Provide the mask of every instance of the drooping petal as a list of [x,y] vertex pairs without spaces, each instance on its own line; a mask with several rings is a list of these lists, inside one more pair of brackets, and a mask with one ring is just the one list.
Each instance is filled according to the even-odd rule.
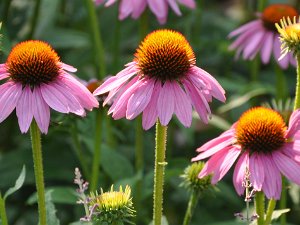
[[125,19],[128,15],[130,15],[133,9],[132,6],[133,8],[133,4],[132,2],[128,2],[132,0],[128,0],[126,1],[120,1],[119,12],[119,19],[121,20]]
[[4,121],[11,113],[15,108],[18,102],[22,92],[22,85],[18,83],[11,82],[9,81],[0,86],[0,122]]
[[32,95],[32,109],[34,117],[35,120],[42,133],[47,134],[50,121],[50,109],[43,98],[41,91],[39,87],[35,87],[33,90]]
[[276,151],[272,153],[272,157],[275,164],[282,174],[290,180],[295,183],[299,185],[300,185],[300,175],[299,177],[300,171],[300,164],[298,163],[294,160],[283,154],[280,151]]
[[291,115],[289,120],[289,124],[288,129],[286,134],[286,138],[292,138],[295,134],[297,132],[300,130],[300,110],[298,109],[299,110],[295,110]]
[[241,196],[244,192],[245,188],[243,184],[245,177],[246,168],[249,168],[249,156],[247,152],[244,152],[240,157],[235,167],[233,175],[233,182],[236,192]]
[[265,64],[269,63],[271,54],[272,53],[273,45],[274,36],[273,32],[270,32],[270,31],[266,33],[266,37],[265,38],[264,43],[261,48],[261,58],[263,63]]
[[262,154],[262,158],[264,169],[265,175],[265,179],[262,187],[263,191],[268,199],[269,199],[273,198],[277,200],[280,199],[282,184],[280,171],[278,169],[271,158],[267,156],[263,155]]
[[279,35],[277,35],[279,34],[275,35],[274,39],[273,52],[275,59],[278,64],[282,69],[286,69],[288,66],[289,61],[288,56],[289,55],[284,56],[281,60],[277,60],[280,58],[281,54],[281,44],[279,39]]
[[228,36],[230,38],[231,38],[238,35],[250,30],[257,30],[257,29],[262,27],[262,24],[260,19],[256,20],[255,20],[245,24],[238,28],[232,31]]
[[167,0],[170,6],[177,15],[181,15],[181,12],[176,1],[177,0]]
[[149,102],[152,94],[155,81],[154,79],[145,79],[139,86],[138,88],[130,98],[128,101],[126,114],[126,118],[130,120],[135,118],[137,116],[145,109]]
[[157,81],[154,86],[153,92],[149,102],[147,106],[143,112],[142,121],[142,125],[145,130],[147,130],[151,128],[155,123],[158,117],[157,106],[157,104],[158,98],[162,88],[162,84],[158,81]]
[[62,68],[63,69],[70,72],[75,72],[78,70],[76,68],[70,65],[60,62],[60,64]]
[[227,154],[222,155],[225,157],[217,163],[221,163],[220,164],[216,170],[215,168],[214,174],[212,178],[212,184],[216,184],[218,181],[222,179],[232,166],[240,154],[241,150],[237,148],[233,147],[230,147],[227,153]]
[[49,84],[43,84],[40,86],[40,90],[42,94],[43,98],[47,104],[48,105],[53,109],[59,112],[64,113],[69,113],[70,111],[67,102],[67,100],[61,92],[56,89],[53,85]]
[[32,96],[32,92],[29,86],[25,86],[25,87],[22,91],[22,93],[19,100],[17,105],[16,106],[16,113],[18,120],[19,126],[22,133],[26,133],[28,130],[31,124],[33,116],[33,109],[32,111],[33,106],[32,101],[33,97]]
[[160,121],[163,126],[167,126],[172,117],[173,113],[174,113],[175,101],[172,85],[173,85],[170,81],[166,81],[161,89],[158,99],[157,104],[157,108],[158,114]]
[[132,18],[136,19],[139,18],[144,11],[147,5],[147,1],[143,0],[142,1],[140,0],[132,0],[133,4],[132,2],[133,6],[134,4],[132,14]]
[[180,3],[192,9],[194,9],[196,6],[196,4],[194,0],[179,0]]
[[174,111],[177,117],[182,124],[186,127],[190,127],[192,122],[192,106],[190,98],[177,83],[175,83],[172,85],[175,98],[175,107]]
[[157,0],[147,0],[150,10],[153,12],[161,24],[166,22],[167,14],[168,10],[167,5],[165,1]]
[[253,52],[257,52],[262,40],[263,40],[264,36],[266,31],[262,29],[261,30],[257,30],[252,36],[251,41],[248,42],[244,49],[243,54],[243,58],[245,59],[249,59],[252,54],[253,56]]
[[250,180],[253,185],[254,189],[260,191],[262,187],[265,177],[264,166],[262,161],[261,160],[260,155],[256,154],[258,153],[253,153],[250,157],[249,162]]

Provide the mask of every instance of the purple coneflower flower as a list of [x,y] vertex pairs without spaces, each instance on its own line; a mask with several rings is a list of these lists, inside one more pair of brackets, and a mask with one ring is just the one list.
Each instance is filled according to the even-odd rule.
[[42,133],[47,133],[50,120],[50,108],[62,113],[73,113],[80,116],[85,116],[85,109],[90,110],[94,107],[98,107],[98,103],[94,96],[78,81],[66,71],[75,72],[75,68],[61,62],[57,54],[50,45],[44,42],[35,40],[30,40],[18,44],[13,48],[8,57],[6,63],[0,65],[0,80],[7,79],[4,84],[0,85],[0,122],[4,121],[16,107],[16,112],[20,129],[22,133],[27,133],[33,118],[35,119]]
[[[181,15],[181,12],[178,6],[178,3],[182,4],[192,9],[196,7],[195,1],[193,0],[120,0],[119,13],[119,19],[122,20],[129,16],[130,16],[135,19],[137,19],[143,13],[147,6],[148,5],[150,9],[155,15],[160,23],[163,24],[166,22],[168,13],[168,6],[170,6],[177,15]],[[105,2],[105,6],[110,6],[118,1],[116,0],[95,0],[96,5],[97,4],[101,4]]]
[[262,13],[258,15],[258,19],[251,21],[233,31],[229,34],[229,38],[237,37],[235,41],[230,45],[229,49],[234,50],[232,49],[237,49],[236,57],[239,57],[242,52],[242,54],[244,59],[248,59],[252,60],[260,52],[261,61],[265,64],[269,63],[272,54],[272,52],[274,56],[276,61],[282,69],[286,69],[290,63],[295,66],[296,65],[296,61],[292,54],[290,53],[280,60],[278,60],[281,54],[281,44],[279,39],[279,35],[275,26],[275,24],[280,22],[283,17],[288,17],[292,18],[299,15],[298,14],[297,10],[291,6],[284,4],[272,4],[266,8]]
[[192,107],[195,108],[203,122],[207,123],[210,110],[208,102],[212,101],[212,97],[224,102],[225,100],[225,92],[218,82],[208,73],[195,65],[196,61],[194,53],[190,45],[183,35],[175,31],[167,30],[158,30],[149,34],[140,45],[136,52],[134,60],[126,65],[126,68],[114,76],[105,81],[100,87],[95,90],[94,95],[100,95],[104,93],[109,92],[108,96],[104,102],[104,106],[108,101],[113,100],[113,103],[108,113],[112,113],[113,119],[119,119],[125,117],[130,120],[143,113],[143,128],[146,130],[152,127],[158,118],[163,126],[167,126],[174,113],[184,126],[189,127],[192,121]]
[[233,178],[233,182],[236,190],[239,195],[243,195],[245,188],[243,184],[246,171],[250,171],[250,180],[253,186],[256,191],[263,191],[268,198],[280,199],[282,181],[281,180],[281,174],[300,186],[300,135],[299,131],[300,125],[300,111],[298,110],[293,112],[290,118],[288,128],[281,115],[272,109],[260,107],[256,107],[246,111],[234,125],[227,131],[196,150],[201,154],[191,160],[196,161],[211,157],[207,162],[199,176],[199,179],[209,174],[213,173],[212,182],[214,184],[221,180],[233,165],[237,161],[234,171]]

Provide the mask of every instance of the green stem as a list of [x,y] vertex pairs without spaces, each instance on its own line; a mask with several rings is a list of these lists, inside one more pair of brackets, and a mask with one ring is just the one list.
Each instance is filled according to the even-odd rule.
[[267,0],[259,0],[258,5],[258,11],[261,12],[263,11],[265,7],[268,2]]
[[39,129],[35,121],[33,120],[30,127],[30,134],[31,138],[32,148],[34,167],[34,171],[36,184],[37,192],[38,203],[39,219],[39,225],[46,225],[46,215],[45,194],[44,183],[43,166],[42,157],[41,138],[41,134]]
[[[112,117],[108,116],[105,117],[106,123],[106,138],[108,145],[111,148],[109,149],[114,149],[116,144],[115,142],[115,138],[113,134],[112,123],[112,119],[113,121]],[[107,112],[106,108],[103,108],[103,110],[105,110],[107,116]]]
[[[282,178],[282,189],[280,201],[279,203],[280,209],[286,209],[287,205],[287,192],[286,183],[286,179],[283,175]],[[280,217],[280,225],[286,225],[286,214],[282,214]]]
[[192,218],[193,214],[198,202],[199,197],[199,193],[195,191],[192,191],[191,195],[189,200],[188,207],[185,214],[183,225],[189,225]]
[[163,194],[164,176],[164,172],[166,164],[165,159],[166,146],[167,128],[166,126],[162,126],[159,121],[157,121],[156,126],[156,137],[155,158],[154,179],[154,191],[153,196],[154,194],[153,213],[153,217],[154,225],[161,225],[163,206]]
[[94,144],[94,151],[92,167],[91,183],[90,188],[91,191],[95,191],[97,189],[99,174],[100,161],[101,153],[101,148],[102,130],[102,126],[103,116],[102,109],[98,109],[97,111],[96,109],[96,126]]
[[264,224],[264,225],[268,225],[270,224],[272,219],[272,215],[276,205],[276,200],[272,199],[270,199],[268,205],[266,216],[266,218]]
[[255,194],[255,202],[256,212],[258,216],[257,223],[257,225],[264,225],[264,214],[265,208],[264,203],[265,205],[264,201],[265,197],[263,192],[260,191]]
[[31,27],[30,31],[28,35],[28,39],[33,39],[34,34],[36,27],[39,16],[41,1],[42,0],[36,0],[36,4],[34,10],[33,17],[32,15]]
[[282,100],[286,99],[288,95],[287,84],[286,77],[282,70],[276,62],[275,68],[276,80],[276,96],[277,100],[283,99]]
[[6,211],[5,205],[5,201],[2,197],[0,192],[0,216],[2,225],[8,225],[8,221]]
[[95,65],[99,65],[98,71],[99,69],[99,75],[98,79],[100,80],[103,79],[106,73],[105,63],[104,56],[104,50],[101,36],[100,27],[99,23],[98,22],[94,3],[90,0],[85,0],[86,5],[88,12],[89,21],[91,32],[93,36],[93,40],[94,44],[93,46],[95,50]]
[[74,146],[74,148],[73,148],[78,159],[80,164],[83,171],[84,177],[89,180],[89,172],[87,162],[85,156],[83,152],[81,143],[79,139],[79,135],[77,126],[76,121],[75,121],[72,127],[71,132],[72,137]]
[[300,54],[298,54],[296,58],[297,58],[297,77],[296,90],[295,97],[294,110],[298,109],[299,107],[300,109]]

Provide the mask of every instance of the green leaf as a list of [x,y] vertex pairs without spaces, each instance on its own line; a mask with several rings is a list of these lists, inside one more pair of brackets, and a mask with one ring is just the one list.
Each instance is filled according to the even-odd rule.
[[8,189],[3,198],[4,200],[5,201],[7,197],[15,192],[21,188],[24,183],[26,174],[26,169],[24,164],[21,172],[15,183],[15,186],[13,187]]
[[[77,195],[75,189],[68,187],[52,187],[46,189],[46,195],[50,193],[51,193],[51,200],[53,203],[70,204],[76,204],[77,199]],[[32,194],[27,201],[28,202],[26,203],[31,205],[37,202],[37,193]]]
[[[274,210],[273,214],[272,215],[271,221],[278,219],[281,215],[286,213],[290,211],[290,209],[283,209],[279,210]],[[257,225],[257,221],[256,220],[252,222],[251,221],[250,225]]]
[[118,181],[122,179],[131,177],[134,173],[133,167],[129,160],[120,153],[118,151],[114,151],[109,149],[103,148],[101,158],[101,164],[103,169],[111,178],[114,182]]
[[251,98],[268,93],[270,91],[264,88],[257,88],[257,89],[250,91],[247,93],[241,96],[237,97],[232,97],[233,100],[230,101],[226,104],[220,107],[218,110],[219,113],[224,113],[240,106],[248,102]]
[[52,201],[52,193],[53,192],[49,191],[45,194],[46,204],[46,209],[47,221],[47,225],[60,225],[60,222],[56,215],[56,210],[55,206]]

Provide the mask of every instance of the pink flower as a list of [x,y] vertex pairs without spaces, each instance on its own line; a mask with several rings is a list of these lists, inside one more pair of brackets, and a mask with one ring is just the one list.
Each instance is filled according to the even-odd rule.
[[294,111],[290,117],[289,126],[287,127],[279,113],[271,109],[261,107],[257,107],[246,111],[234,125],[227,131],[197,149],[199,155],[191,160],[196,161],[211,157],[207,162],[198,177],[201,178],[213,172],[212,183],[215,184],[223,178],[236,161],[233,177],[233,183],[238,194],[242,195],[245,189],[243,183],[245,176],[246,168],[250,171],[250,180],[255,190],[260,191],[262,190],[268,198],[280,199],[281,189],[281,174],[300,186],[300,135],[299,131],[300,125],[300,110]]
[[244,60],[248,59],[253,60],[256,55],[260,52],[261,61],[265,64],[269,63],[272,53],[273,53],[275,59],[281,68],[286,69],[289,65],[289,63],[295,66],[296,65],[296,61],[292,54],[290,53],[280,60],[278,60],[281,54],[281,44],[279,39],[279,35],[275,26],[275,24],[280,22],[283,17],[288,17],[293,18],[294,16],[298,16],[297,10],[290,6],[285,4],[272,4],[265,9],[262,14],[260,14],[258,19],[249,22],[244,25],[233,31],[229,34],[229,38],[237,37],[236,39],[229,47],[230,51],[231,50],[237,49],[236,55],[237,59],[242,53]]
[[[129,16],[130,16],[135,19],[137,19],[143,13],[147,6],[148,5],[150,9],[155,15],[160,23],[163,24],[166,22],[168,13],[168,6],[170,6],[176,14],[180,16],[181,12],[178,6],[178,2],[192,9],[196,8],[196,4],[194,0],[120,0],[119,13],[119,19],[122,20]],[[105,6],[107,7],[117,2],[117,0],[95,0],[96,5],[97,4],[102,4],[106,1]]]
[[75,72],[75,68],[60,62],[57,53],[47,43],[40,41],[32,40],[19,43],[13,48],[8,57],[6,63],[0,65],[0,80],[7,79],[4,84],[0,85],[0,122],[4,121],[16,107],[16,112],[20,129],[22,133],[27,133],[33,118],[35,119],[42,133],[47,133],[50,120],[50,107],[55,110],[62,113],[73,113],[80,116],[85,116],[85,109],[90,110],[94,107],[98,107],[98,103],[94,96],[78,81],[66,71]]
[[95,90],[94,95],[100,95],[104,93],[109,92],[108,96],[104,102],[104,106],[108,101],[113,100],[113,103],[108,113],[112,115],[114,119],[119,119],[125,117],[130,120],[143,113],[143,128],[146,130],[152,127],[158,118],[162,125],[166,126],[171,119],[174,113],[184,126],[189,127],[192,121],[192,108],[193,106],[203,121],[207,124],[210,111],[208,102],[212,101],[212,97],[224,102],[225,100],[225,92],[218,82],[208,73],[195,65],[195,56],[191,47],[183,35],[177,32],[169,30],[159,30],[151,33],[146,37],[137,50],[134,61],[126,65],[126,68],[114,76],[105,81],[100,87]]

